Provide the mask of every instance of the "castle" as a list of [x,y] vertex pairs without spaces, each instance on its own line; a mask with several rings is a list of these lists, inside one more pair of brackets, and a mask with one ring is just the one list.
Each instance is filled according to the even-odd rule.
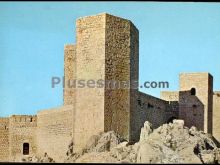
[[[39,111],[36,115],[14,115],[4,118],[0,118],[0,161],[19,161],[23,156],[37,155],[42,156],[45,152],[57,162],[62,162],[65,158],[69,143],[73,139],[75,151],[80,150],[87,142],[91,136],[99,133],[113,130],[125,139],[134,142],[139,140],[140,130],[145,121],[150,121],[155,129],[165,123],[172,122],[174,118],[183,119],[188,127],[195,126],[199,129],[207,133],[213,134],[216,139],[220,141],[220,92],[213,92],[213,77],[208,73],[182,73],[179,77],[179,91],[165,91],[161,92],[161,98],[154,97],[131,88],[125,89],[91,88],[78,88],[70,89],[64,88],[63,106],[57,108]],[[89,16],[80,18],[76,21],[76,44],[65,45],[64,52],[64,75],[65,79],[81,79],[129,81],[138,81],[139,69],[139,34],[138,30],[131,21],[104,13],[93,16]]]

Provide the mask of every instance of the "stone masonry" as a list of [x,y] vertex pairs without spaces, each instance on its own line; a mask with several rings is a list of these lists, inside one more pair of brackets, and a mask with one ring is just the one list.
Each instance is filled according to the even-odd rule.
[[63,90],[63,106],[46,110],[41,110],[35,115],[13,115],[7,118],[0,118],[0,161],[18,161],[25,157],[34,155],[38,156],[42,156],[46,153],[57,162],[63,162],[68,148],[68,144],[72,141],[74,150],[78,151],[83,148],[92,135],[96,135],[102,132],[114,131],[123,138],[131,142],[135,142],[139,140],[140,131],[143,126],[145,121],[151,122],[153,128],[157,128],[163,124],[171,122],[175,119],[184,119],[185,125],[189,127],[196,126],[199,130],[213,134],[216,139],[220,141],[220,133],[219,129],[220,123],[220,92],[213,92],[213,77],[208,73],[181,73],[179,81],[180,86],[178,91],[165,91],[161,92],[161,98],[157,98],[141,92],[136,88],[129,86],[126,88],[113,88],[105,84],[103,87],[79,87],[69,88],[69,85],[73,85],[75,80],[82,80],[87,82],[91,80],[102,83],[108,81],[138,83],[139,75],[139,32],[133,23],[129,20],[104,13],[101,14],[79,18],[76,22],[76,44],[66,44],[64,47],[64,70],[65,86]]
[[[213,77],[208,73],[184,73],[180,74],[180,91],[185,91],[179,94],[181,94],[179,99],[180,103],[180,108],[179,110],[180,114],[180,118],[184,119],[187,126],[190,126],[194,124],[194,122],[198,122],[198,124],[197,125],[203,121],[203,126],[199,126],[198,128],[200,128],[205,131],[204,132],[212,134],[212,129],[213,107],[212,109],[213,103]],[[189,96],[182,96],[185,94],[181,95],[186,91],[189,91]],[[195,94],[193,94],[188,90],[192,90],[193,89],[195,90]]]
[[214,92],[213,99],[213,134],[215,138],[219,141],[220,141],[220,121],[219,123],[220,119],[220,91],[216,92],[218,91]]

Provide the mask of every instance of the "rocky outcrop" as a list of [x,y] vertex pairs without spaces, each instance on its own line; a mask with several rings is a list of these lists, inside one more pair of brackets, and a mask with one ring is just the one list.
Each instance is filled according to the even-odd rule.
[[149,122],[146,122],[141,130],[140,141],[132,145],[122,139],[116,134],[113,131],[93,136],[89,141],[86,146],[81,152],[77,153],[71,153],[70,150],[73,151],[73,145],[69,146],[68,156],[66,162],[81,162],[114,163],[219,163],[220,159],[220,150],[212,139],[212,136],[201,131],[199,131],[194,127],[188,128],[184,126],[184,120],[174,120],[173,123],[165,124],[158,128],[154,130]]
[[140,141],[141,142],[147,139],[149,135],[153,132],[152,125],[152,124],[147,121],[144,123],[144,127],[141,128]]
[[[101,156],[108,157],[110,157],[105,154],[102,153],[104,152],[108,152],[114,148],[120,143],[124,140],[118,136],[115,132],[111,131],[108,132],[104,133],[100,133],[99,135],[95,135],[91,137],[88,141],[86,145],[81,151],[76,153],[74,151],[73,144],[72,142],[70,146],[69,144],[69,148],[67,152],[67,158],[65,162],[74,162],[79,158],[88,153],[93,155],[94,158],[94,153],[100,153],[102,154],[99,154],[99,159]],[[102,162],[102,159],[99,160]],[[86,155],[87,157],[89,156],[87,155]],[[93,161],[91,160],[90,160],[91,162]],[[111,160],[110,163],[112,160],[111,158]]]

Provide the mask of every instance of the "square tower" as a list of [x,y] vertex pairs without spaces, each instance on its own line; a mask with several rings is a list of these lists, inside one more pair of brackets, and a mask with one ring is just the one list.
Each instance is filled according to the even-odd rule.
[[[179,101],[180,105],[179,110],[179,118],[184,119],[187,127],[195,126],[207,133],[213,134],[212,133],[212,129],[213,107],[213,76],[208,73],[182,73],[179,77],[180,86],[179,88],[180,92]],[[200,124],[203,123],[202,125]]]
[[64,74],[65,86],[63,92],[63,104],[66,105],[73,105],[75,102],[75,89],[73,85],[74,85],[73,81],[74,81],[76,74],[76,46],[71,44],[67,44],[69,45],[65,45],[64,50]]
[[73,129],[73,138],[76,150],[84,146],[91,136],[101,132],[113,130],[124,138],[130,140],[133,138],[131,132],[131,114],[134,110],[135,99],[133,99],[137,89],[125,88],[127,89],[119,89],[113,88],[109,89],[108,86],[102,87],[94,87],[88,86],[88,82],[94,82],[98,83],[109,81],[116,81],[120,82],[124,81],[129,82],[134,81],[138,82],[138,31],[132,23],[128,20],[103,13],[98,15],[84,17],[77,20],[76,25],[77,38],[76,39],[76,77],[77,81],[81,80],[86,84],[81,88],[76,88],[76,98],[74,112],[73,116],[75,125]]
[[219,142],[220,140],[220,121],[219,123],[220,119],[220,91],[215,91],[213,95],[213,135]]

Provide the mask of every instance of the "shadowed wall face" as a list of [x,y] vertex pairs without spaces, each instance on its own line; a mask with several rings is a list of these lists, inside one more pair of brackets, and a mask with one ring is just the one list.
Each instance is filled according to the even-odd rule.
[[191,94],[191,91],[180,91],[179,94],[179,117],[180,119],[184,119],[185,126],[189,127],[189,128],[193,126],[197,127],[200,130],[204,130],[204,115],[205,113],[204,109],[204,105],[199,99],[197,96]]
[[[182,93],[180,92],[179,105],[180,103],[179,116],[180,118],[185,120],[185,123],[188,123],[188,127],[195,125],[195,122],[198,121],[198,127],[202,129],[203,128],[203,131],[207,133],[212,133],[212,128],[213,108],[213,80],[212,76],[208,73],[182,73],[184,74],[180,74],[180,89],[178,90],[182,91]],[[202,128],[199,124],[202,116],[204,116],[203,119],[204,126]],[[187,96],[187,91],[189,91],[191,96],[185,97],[183,91],[184,92],[185,91]],[[204,107],[203,110],[205,112],[202,112],[202,107]]]
[[[113,16],[106,14],[105,47],[105,80],[115,80],[118,82],[134,82],[138,83],[138,50],[139,38],[138,31],[134,25],[129,21],[125,19]],[[133,137],[131,136],[133,129],[131,121],[133,120],[131,112],[134,111],[136,100],[134,100],[136,89],[132,89],[128,86],[124,87],[122,85],[120,89],[109,89],[107,86],[105,89],[105,108],[104,106],[105,113],[105,117],[104,121],[105,127],[105,131],[109,131],[113,130],[127,140],[131,140]]]
[[176,101],[166,101],[152,96],[141,92],[138,92],[138,93],[135,98],[136,98],[137,104],[135,116],[134,121],[134,126],[136,126],[135,133],[136,135],[140,135],[141,128],[142,128],[145,121],[149,121],[154,129],[166,123],[172,122],[172,120],[178,118],[178,102]]
[[213,99],[213,135],[219,142],[220,140],[220,92],[214,92]]

